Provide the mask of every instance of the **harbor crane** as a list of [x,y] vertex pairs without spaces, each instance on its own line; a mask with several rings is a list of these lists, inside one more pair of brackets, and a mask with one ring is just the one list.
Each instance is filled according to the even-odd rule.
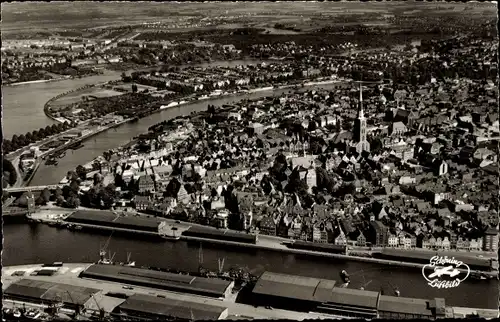
[[102,248],[101,246],[100,253],[101,260],[102,258],[103,260],[106,255],[107,249],[109,245],[110,241],[114,231],[112,231],[105,244]]
[[198,257],[198,267],[199,273],[202,273],[203,271],[203,256],[202,243],[200,243],[200,245]]
[[394,295],[398,297],[400,296],[400,292],[398,288],[392,284],[393,283],[388,282],[392,289],[393,289]]
[[222,258],[218,258],[218,273],[221,274],[223,273],[225,259],[224,257]]
[[360,290],[365,290],[365,289],[372,281],[373,280],[369,280],[367,283],[364,275],[363,273],[363,283],[361,287],[360,286]]
[[74,318],[76,319],[80,314],[82,310],[82,309],[81,305],[74,301],[74,300],[70,292],[68,291],[65,292],[68,294],[69,298],[71,301],[71,303],[75,305],[75,310],[74,308],[75,313]]
[[91,294],[91,296],[96,304],[96,306],[98,310],[94,311],[95,312],[99,312],[99,320],[104,320],[105,312],[105,310],[99,306],[98,302],[95,297],[94,294]]

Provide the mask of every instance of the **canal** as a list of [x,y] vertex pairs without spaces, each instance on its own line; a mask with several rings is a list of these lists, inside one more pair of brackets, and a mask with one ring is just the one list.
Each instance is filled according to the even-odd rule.
[[[448,305],[496,309],[498,305],[498,281],[465,281],[458,288],[440,290],[427,285],[419,269],[389,267],[376,264],[296,255],[264,250],[250,250],[246,252],[228,249],[223,246],[212,246],[204,244],[202,248],[204,267],[214,270],[218,268],[218,258],[225,258],[225,270],[234,266],[245,267],[253,274],[259,274],[266,270],[284,273],[338,280],[340,271],[344,269],[351,275],[352,283],[350,287],[358,288],[367,283],[367,290],[379,291],[383,290],[385,294],[393,294],[393,286],[399,289],[402,297],[428,298],[443,297]],[[47,263],[56,261],[71,262],[97,262],[100,247],[108,240],[110,234],[60,229],[40,224],[33,226],[18,223],[5,225],[3,229],[4,237],[4,246],[1,263],[6,266],[36,263]],[[131,253],[138,266],[149,266],[179,269],[189,271],[196,271],[199,263],[199,244],[180,241],[176,242],[164,241],[150,241],[144,238],[139,240],[114,234],[110,238],[109,249],[111,253],[116,253],[115,261],[126,261],[127,252]]]

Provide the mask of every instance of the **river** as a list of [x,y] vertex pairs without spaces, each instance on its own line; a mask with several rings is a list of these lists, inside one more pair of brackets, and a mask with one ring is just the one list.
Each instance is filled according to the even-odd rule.
[[[43,110],[44,104],[49,100],[59,94],[91,84],[96,84],[119,79],[122,72],[105,70],[104,74],[72,79],[41,83],[33,83],[14,86],[2,86],[3,110],[3,136],[10,139],[15,134],[23,134],[54,124],[54,121],[46,117]],[[247,60],[221,61],[216,61],[209,63],[190,65],[203,67],[220,66],[233,67],[239,65],[247,65],[259,63],[258,60]]]
[[[399,288],[402,297],[426,298],[443,297],[448,305],[496,309],[498,305],[498,281],[466,281],[454,289],[440,290],[427,285],[419,269],[389,267],[376,264],[334,259],[321,259],[264,250],[255,250],[244,252],[215,247],[203,244],[203,265],[210,269],[217,270],[217,258],[225,258],[225,268],[228,269],[235,265],[246,267],[254,274],[259,274],[266,270],[284,273],[339,280],[339,272],[344,268],[350,273],[352,281],[351,286],[357,288],[371,281],[365,289],[376,291],[384,290],[385,294],[392,294],[392,286]],[[40,224],[35,226],[24,224],[8,224],[3,227],[4,239],[4,247],[2,255],[2,264],[6,266],[36,263],[47,263],[56,261],[71,262],[95,262],[98,258],[98,250],[106,242],[110,235],[82,231],[76,232]],[[196,271],[198,266],[199,245],[180,241],[176,242],[137,240],[113,234],[109,244],[110,252],[116,252],[115,261],[125,261],[128,251],[139,266],[169,267],[189,271]]]
[[[399,288],[403,296],[423,298],[444,297],[449,305],[496,309],[498,305],[498,281],[466,281],[457,288],[445,290],[439,290],[427,286],[419,269],[385,267],[377,264],[329,259],[321,259],[261,250],[248,252],[238,252],[204,245],[204,266],[216,270],[218,257],[224,257],[226,269],[234,265],[246,266],[255,274],[268,270],[279,272],[338,280],[340,270],[345,269],[352,275],[352,286],[358,287],[365,283],[372,282],[365,288],[377,291],[382,287],[386,293],[392,293],[390,284]],[[106,242],[109,235],[61,230],[44,225],[32,226],[24,224],[8,224],[3,227],[4,245],[2,256],[2,265],[15,265],[58,261],[71,262],[95,262],[100,245]],[[85,147],[75,151],[68,151],[67,155],[60,160],[58,167],[41,165],[31,184],[36,185],[56,183],[70,170],[75,169],[78,164],[85,164],[105,151],[126,143],[135,136],[147,131],[148,127],[163,120],[206,109],[208,104],[220,105],[227,104],[245,98],[254,98],[281,94],[290,90],[278,90],[248,94],[243,96],[218,98],[213,100],[197,102],[179,107],[168,109],[144,118],[135,123],[129,123],[104,132],[85,142]],[[10,123],[11,133],[16,133],[15,128],[22,128],[23,132],[31,130],[27,126],[38,128],[50,123],[43,113],[43,104],[53,96],[76,87],[115,78],[119,73],[113,75],[104,75],[80,79],[7,88],[11,93],[6,105],[16,102],[18,109],[24,111],[25,119],[11,117],[15,110],[7,106],[5,126]],[[131,252],[134,260],[140,265],[170,267],[185,270],[196,270],[198,265],[198,247],[181,241],[175,243],[138,240],[114,235],[109,246],[111,250],[117,252],[116,261],[124,261],[127,252]],[[27,90],[32,94],[35,89],[38,94],[26,95]],[[323,85],[322,88],[329,88],[333,85]],[[43,88],[53,91],[45,93]],[[39,115],[32,122],[33,115]],[[30,95],[31,99],[23,98]]]
[[[217,106],[233,103],[245,98],[252,99],[274,95],[280,95],[291,90],[289,89],[279,89],[252,93],[235,96],[229,96],[208,100],[198,101],[188,104],[164,110],[141,119],[137,122],[131,123],[126,123],[118,127],[103,132],[95,136],[84,142],[84,147],[77,150],[68,150],[65,157],[59,160],[58,166],[49,166],[42,164],[29,184],[33,186],[51,184],[56,184],[66,175],[69,170],[74,170],[79,164],[83,165],[103,153],[103,152],[127,143],[134,137],[146,132],[149,127],[162,121],[166,120],[182,115],[188,115],[192,112],[198,112],[207,109],[207,104],[213,104]],[[321,88],[331,88],[333,85],[322,85]]]

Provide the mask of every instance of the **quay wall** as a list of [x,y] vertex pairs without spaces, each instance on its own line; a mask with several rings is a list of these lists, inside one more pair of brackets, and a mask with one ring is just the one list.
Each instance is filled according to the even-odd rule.
[[[180,235],[180,241],[203,242],[209,244],[221,245],[247,249],[275,251],[290,254],[312,256],[324,258],[342,259],[347,261],[354,261],[367,262],[398,267],[404,267],[421,269],[426,265],[415,263],[367,257],[364,257],[330,253],[306,250],[292,249],[278,243],[254,244],[230,241],[220,239],[203,238],[199,237]],[[139,234],[145,236],[152,237],[159,240],[163,240],[158,232],[152,232],[130,229],[80,223],[70,223],[89,229],[113,231],[134,234]],[[482,273],[491,277],[497,277],[498,272],[494,271],[483,271],[471,270],[470,273]]]

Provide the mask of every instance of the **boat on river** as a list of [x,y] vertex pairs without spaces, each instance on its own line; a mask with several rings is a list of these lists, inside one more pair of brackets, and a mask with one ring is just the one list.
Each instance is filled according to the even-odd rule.
[[135,261],[131,261],[131,253],[127,253],[127,262],[123,264],[123,266],[130,267],[135,267],[136,264]]
[[170,241],[177,241],[181,239],[181,236],[167,236],[169,235],[161,234],[163,235],[159,235],[164,239]]
[[340,274],[341,278],[343,282],[348,284],[349,282],[350,284],[350,277],[346,270],[342,270]]
[[470,277],[472,278],[470,279],[477,280],[486,280],[489,278],[486,275],[486,274],[478,272],[471,272]]
[[58,162],[54,157],[50,157],[45,163],[47,165],[57,165],[58,163]]
[[76,150],[82,148],[84,145],[80,142],[76,142],[70,145],[69,146],[68,148],[74,150]]

